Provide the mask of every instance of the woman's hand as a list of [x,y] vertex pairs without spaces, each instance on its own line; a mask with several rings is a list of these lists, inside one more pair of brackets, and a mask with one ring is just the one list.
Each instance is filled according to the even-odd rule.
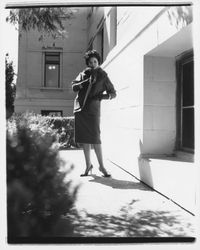
[[110,93],[109,95],[109,99],[112,99],[116,97],[116,93]]
[[107,94],[103,93],[101,93],[98,95],[98,99],[101,100],[105,99],[104,100],[112,99],[116,97],[116,94],[114,93],[108,93],[110,94],[106,93]]

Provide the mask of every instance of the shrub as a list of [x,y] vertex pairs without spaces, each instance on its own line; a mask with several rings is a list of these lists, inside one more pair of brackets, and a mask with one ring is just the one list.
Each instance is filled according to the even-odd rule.
[[72,117],[52,117],[48,116],[50,117],[45,118],[49,121],[53,128],[57,130],[58,135],[58,139],[59,145],[61,149],[74,148],[78,148],[78,145],[75,143],[74,138],[74,118]]
[[27,113],[13,116],[7,123],[7,197],[8,227],[8,238],[19,237],[32,237],[55,236],[61,231],[65,232],[68,235],[72,234],[72,229],[68,220],[64,225],[61,222],[61,216],[67,214],[72,208],[75,200],[78,187],[71,189],[71,183],[66,181],[66,177],[70,170],[64,173],[61,169],[64,163],[59,157],[57,143],[57,135],[56,130],[49,126],[50,121],[42,117],[35,116]]
[[6,93],[6,118],[9,118],[12,114],[14,111],[14,103],[16,92],[16,85],[13,83],[15,74],[13,66],[13,62],[9,60],[9,57],[7,53],[5,60],[5,75],[6,77],[5,81]]
[[26,125],[32,130],[38,130],[41,132],[41,136],[49,131],[51,135],[55,136],[57,141],[57,145],[60,149],[79,148],[79,145],[75,143],[74,138],[74,118],[72,117],[61,117],[43,116],[39,114],[35,114],[31,112],[27,112],[25,113],[17,113],[19,114],[14,113],[11,118],[10,116],[9,123],[10,125],[15,126],[15,121],[16,121],[22,125],[26,122]]

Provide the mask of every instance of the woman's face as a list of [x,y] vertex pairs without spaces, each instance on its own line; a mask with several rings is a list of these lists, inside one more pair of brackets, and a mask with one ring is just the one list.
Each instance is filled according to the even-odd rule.
[[92,57],[89,59],[88,66],[94,69],[98,67],[99,65],[97,58],[93,57]]

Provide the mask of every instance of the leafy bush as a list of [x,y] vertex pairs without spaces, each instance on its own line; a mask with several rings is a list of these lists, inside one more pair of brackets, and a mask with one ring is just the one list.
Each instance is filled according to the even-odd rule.
[[46,135],[47,131],[49,131],[51,135],[55,136],[57,141],[57,145],[60,149],[79,148],[78,144],[75,143],[74,138],[74,118],[72,117],[60,117],[44,116],[30,112],[25,112],[27,113],[21,113],[15,114],[15,112],[11,118],[10,116],[10,121],[14,121],[9,125],[15,126],[15,120],[17,120],[21,125],[26,121],[27,126],[32,130],[38,130],[41,132],[41,136],[45,133]]
[[78,187],[71,189],[71,182],[66,182],[66,177],[70,170],[64,173],[61,169],[64,163],[60,158],[58,153],[57,138],[56,130],[52,128],[49,120],[42,117],[35,116],[27,113],[13,116],[7,123],[7,197],[8,227],[8,238],[19,237],[31,237],[56,236],[61,232],[67,235],[72,234],[72,229],[69,221],[65,221],[64,226],[61,219],[61,215],[65,215],[72,209]]
[[46,118],[50,123],[53,127],[53,128],[57,130],[58,135],[58,139],[59,145],[61,149],[72,148],[78,148],[79,146],[75,143],[74,138],[74,118],[72,117],[50,117],[50,116]]
[[6,93],[6,118],[9,118],[12,114],[14,111],[14,103],[16,92],[16,85],[13,83],[15,74],[13,66],[13,62],[9,60],[9,57],[7,53],[5,60],[5,75],[6,77],[5,81]]

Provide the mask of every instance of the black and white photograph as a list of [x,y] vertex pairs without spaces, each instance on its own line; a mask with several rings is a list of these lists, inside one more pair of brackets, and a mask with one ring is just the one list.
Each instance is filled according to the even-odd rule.
[[5,164],[3,172],[5,191],[3,197],[6,201],[4,215],[4,241],[7,246],[17,246],[25,244],[54,244],[69,247],[80,244],[84,247],[94,245],[118,246],[125,247],[128,243],[134,247],[150,247],[152,243],[170,247],[170,243],[177,244],[177,249],[193,249],[197,242],[199,215],[198,205],[199,199],[199,187],[198,154],[196,150],[200,145],[196,139],[197,125],[199,108],[196,104],[198,87],[195,78],[197,54],[195,38],[195,1],[65,1],[19,1],[4,1],[1,17],[4,37],[3,50],[3,70],[5,74],[2,84],[4,96],[3,108],[5,131],[4,139],[5,147]]

